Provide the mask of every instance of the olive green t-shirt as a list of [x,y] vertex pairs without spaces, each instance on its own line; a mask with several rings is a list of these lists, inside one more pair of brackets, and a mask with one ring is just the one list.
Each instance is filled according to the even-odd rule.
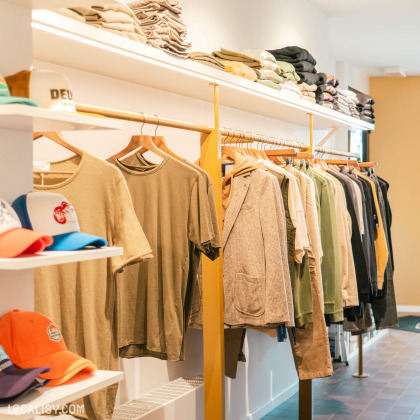
[[[77,156],[51,164],[51,171],[74,171],[74,174],[45,174],[42,181],[40,175],[35,176],[34,191],[46,191],[64,195],[76,210],[81,232],[99,236],[107,239],[109,246],[123,247],[124,255],[110,258],[43,267],[35,270],[35,310],[51,318],[59,326],[68,349],[94,362],[98,369],[107,370],[118,370],[118,349],[115,340],[117,324],[113,322],[115,314],[115,282],[121,274],[117,274],[128,265],[137,263],[151,258],[151,249],[136,216],[126,182],[120,171],[112,165],[85,152],[81,157]],[[90,418],[103,419],[112,417],[117,389],[116,385],[84,397],[85,414]]]
[[161,164],[144,166],[134,155],[121,162],[113,158],[109,160],[121,170],[127,182],[132,198],[137,216],[151,245],[155,258],[140,267],[128,267],[119,279],[118,286],[119,321],[118,338],[121,357],[133,357],[150,356],[175,361],[184,359],[184,336],[187,323],[185,309],[186,302],[190,301],[189,276],[193,249],[198,249],[206,255],[213,256],[215,251],[211,243],[215,235],[213,229],[206,186],[203,178],[198,171],[168,156]]

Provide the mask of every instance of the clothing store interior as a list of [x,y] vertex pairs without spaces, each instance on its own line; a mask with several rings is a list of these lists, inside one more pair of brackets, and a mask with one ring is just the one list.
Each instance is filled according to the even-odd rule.
[[420,420],[420,294],[417,269],[420,201],[417,184],[418,132],[420,81],[420,2],[416,0],[387,1],[375,0],[0,0],[0,420],[226,420]]

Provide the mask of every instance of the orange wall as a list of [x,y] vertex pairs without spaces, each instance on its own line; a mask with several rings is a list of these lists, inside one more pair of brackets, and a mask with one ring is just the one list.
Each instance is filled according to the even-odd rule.
[[387,180],[390,184],[389,196],[393,215],[392,233],[395,267],[395,274],[394,279],[396,291],[397,305],[420,306],[420,77],[397,78],[379,77],[370,79],[370,93],[376,102],[374,106],[376,130],[371,134],[370,149],[370,160],[380,162],[376,173]]

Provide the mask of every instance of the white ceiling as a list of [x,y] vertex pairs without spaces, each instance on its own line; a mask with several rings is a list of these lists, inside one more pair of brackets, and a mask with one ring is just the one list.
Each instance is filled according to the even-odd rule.
[[381,76],[385,67],[400,67],[409,75],[420,75],[420,0],[400,0],[396,1],[386,0],[308,0],[330,17],[330,54],[332,58],[341,61],[346,61],[372,76],[376,75]]

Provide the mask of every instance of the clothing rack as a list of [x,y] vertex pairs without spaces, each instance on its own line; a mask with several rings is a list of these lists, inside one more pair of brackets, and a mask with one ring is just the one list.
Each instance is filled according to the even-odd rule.
[[331,149],[319,146],[314,146],[314,151],[315,153],[323,155],[340,156],[351,158],[353,158],[357,160],[360,160],[360,156],[358,153],[346,152],[333,149]]
[[[81,112],[95,114],[106,117],[146,124],[176,128],[200,133],[201,145],[201,152],[200,165],[210,176],[214,185],[220,231],[222,232],[222,184],[220,148],[220,138],[224,137],[223,144],[255,142],[299,149],[300,151],[312,153],[326,153],[337,156],[345,156],[360,159],[357,154],[314,146],[313,141],[313,114],[309,114],[310,138],[310,144],[276,138],[239,130],[219,129],[219,86],[212,83],[214,91],[214,109],[215,127],[154,116],[141,113],[136,113],[81,104],[76,104],[76,111]],[[202,259],[203,273],[203,332],[205,416],[206,420],[223,420],[225,416],[224,400],[225,396],[224,336],[223,277],[223,253],[221,249],[220,257],[214,261],[207,258]],[[299,385],[299,420],[305,420],[313,419],[312,380],[300,380]]]

